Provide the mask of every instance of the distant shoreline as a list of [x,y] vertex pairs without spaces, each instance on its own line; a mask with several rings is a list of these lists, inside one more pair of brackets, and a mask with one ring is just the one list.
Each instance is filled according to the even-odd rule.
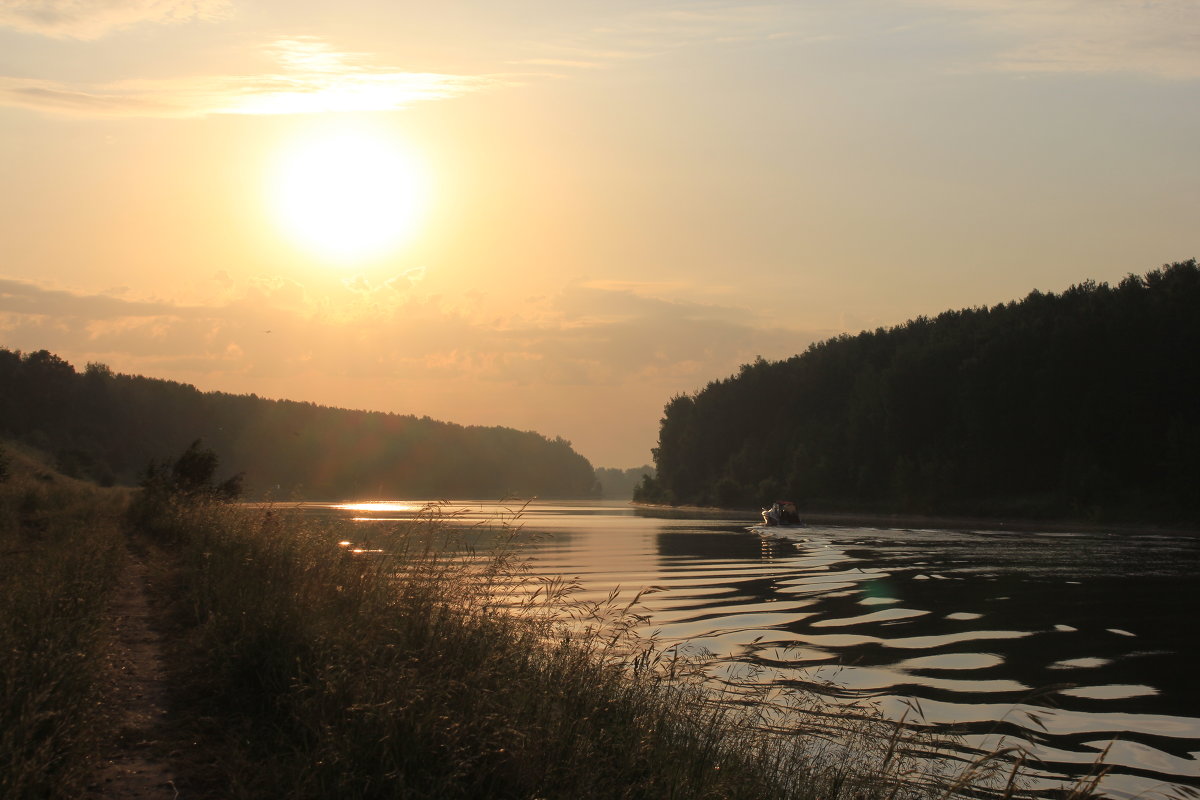
[[[854,527],[953,529],[1029,532],[1037,531],[1090,533],[1107,532],[1140,535],[1200,535],[1199,529],[1131,523],[1101,523],[1065,520],[1004,519],[979,517],[853,512],[826,512],[801,510],[801,518],[808,524]],[[630,501],[630,505],[642,516],[670,518],[690,518],[699,517],[711,519],[745,520],[748,525],[757,524],[761,517],[758,509],[734,509],[700,506],[672,506],[640,503]]]

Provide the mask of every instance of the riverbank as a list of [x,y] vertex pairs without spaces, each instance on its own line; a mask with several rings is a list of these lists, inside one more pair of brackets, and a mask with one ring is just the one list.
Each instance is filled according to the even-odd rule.
[[[1098,523],[1085,521],[1055,520],[1003,519],[979,517],[840,512],[801,511],[801,516],[805,524],[826,526],[925,529],[949,529],[989,531],[1086,533],[1107,532],[1135,535],[1187,535],[1200,536],[1200,529],[1127,523]],[[732,520],[744,520],[747,526],[759,524],[761,520],[760,509],[730,509],[701,506],[670,506],[630,502],[636,513],[643,516],[665,518],[698,518]]]

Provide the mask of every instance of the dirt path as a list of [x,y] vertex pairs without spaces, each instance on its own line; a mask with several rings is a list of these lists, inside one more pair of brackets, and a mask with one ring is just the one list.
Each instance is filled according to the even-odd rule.
[[176,783],[178,777],[172,764],[172,753],[179,753],[181,730],[170,720],[163,620],[152,602],[150,552],[135,542],[129,544],[128,561],[111,610],[115,636],[109,663],[110,681],[107,689],[106,706],[112,710],[114,738],[102,746],[100,768],[86,796],[91,800],[151,800],[180,798]]

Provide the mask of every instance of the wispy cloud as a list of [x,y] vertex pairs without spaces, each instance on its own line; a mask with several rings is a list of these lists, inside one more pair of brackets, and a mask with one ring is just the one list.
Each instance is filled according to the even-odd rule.
[[0,27],[48,37],[93,40],[117,30],[145,23],[176,23],[223,18],[231,11],[229,0],[0,0]]
[[991,34],[1001,34],[1013,43],[991,60],[991,67],[1013,72],[1138,73],[1174,79],[1200,78],[1200,5],[1193,0],[1046,0],[1035,3],[1014,3],[1007,0],[909,0],[917,5],[967,13],[972,25]]
[[594,289],[609,292],[622,292],[645,297],[672,298],[677,302],[698,297],[710,298],[716,296],[727,296],[737,293],[734,286],[719,284],[707,284],[699,285],[682,281],[637,281],[602,279],[598,280],[586,279],[578,285],[585,289]]
[[705,2],[688,2],[669,4],[665,7],[643,8],[633,12],[610,17],[599,23],[562,36],[555,40],[527,44],[526,49],[534,55],[513,63],[569,69],[590,69],[621,64],[657,56],[686,47],[774,40],[802,36],[809,28],[807,9],[795,3],[755,3],[709,0]]
[[782,33],[794,33],[806,15],[803,8],[791,3],[754,3],[713,0],[709,2],[694,2],[641,10],[595,32],[613,36],[620,40],[650,48],[671,48],[691,45],[761,40],[769,39]]
[[71,83],[0,76],[0,104],[82,116],[191,117],[226,114],[259,115],[394,110],[417,103],[450,98],[516,81],[514,77],[408,72],[371,64],[368,55],[340,52],[317,38],[304,37],[274,41],[266,48],[281,69],[265,74],[181,78],[161,80],[130,80],[101,84]]
[[412,289],[424,279],[427,269],[423,267],[417,267],[406,270],[402,273],[382,281],[372,281],[361,275],[352,276],[342,280],[342,286],[353,293],[364,298],[380,298],[385,304],[398,294]]
[[[892,18],[895,29],[951,23],[946,35],[961,35],[963,25],[982,36],[978,46],[970,49],[961,68],[1019,72],[1132,73],[1177,79],[1200,78],[1200,4],[1192,0],[1040,0],[1036,3],[999,0],[882,0],[849,6],[808,3],[748,3],[713,0],[706,2],[683,2],[647,8],[607,19],[604,23],[529,49],[538,55],[523,62],[564,68],[605,66],[657,56],[680,48],[784,41],[799,47],[839,42],[848,47],[857,46],[864,31],[854,29],[863,19]],[[1000,43],[999,49],[981,49],[983,42]]]
[[543,67],[573,69],[597,69],[605,66],[604,55],[593,59],[575,58],[531,58],[515,60],[510,63],[534,67]]
[[63,290],[44,288],[28,282],[8,279],[0,279],[0,313],[58,317],[86,317],[93,320],[143,316],[156,316],[189,314],[193,308],[160,302],[130,301],[111,295],[83,295]]

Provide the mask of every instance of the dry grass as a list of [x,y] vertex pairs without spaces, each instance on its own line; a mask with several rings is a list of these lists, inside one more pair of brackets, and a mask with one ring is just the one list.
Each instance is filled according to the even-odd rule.
[[105,490],[58,475],[19,453],[10,453],[6,480],[0,483],[0,796],[7,798],[74,796],[86,780],[103,716],[100,700],[107,605],[118,576],[124,553],[121,526],[127,493]]

